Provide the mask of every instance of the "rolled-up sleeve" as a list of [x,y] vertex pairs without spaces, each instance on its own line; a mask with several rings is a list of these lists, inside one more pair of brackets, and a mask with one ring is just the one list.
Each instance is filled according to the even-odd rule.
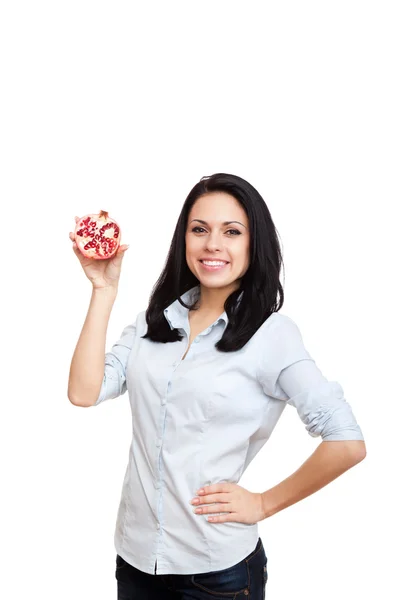
[[279,315],[275,327],[273,327],[270,340],[272,347],[268,344],[264,357],[261,361],[259,377],[265,392],[295,407],[309,434],[313,437],[321,437],[323,441],[358,440],[364,440],[361,429],[356,420],[350,405],[345,398],[342,386],[336,381],[329,381],[322,373],[306,349],[299,329],[295,322],[285,315]]
[[127,388],[126,381],[126,368],[130,352],[133,346],[134,339],[136,332],[136,322],[129,325],[124,328],[119,339],[112,347],[110,351],[105,354],[104,376],[98,398],[93,406],[95,406],[106,400],[116,398],[124,394]]

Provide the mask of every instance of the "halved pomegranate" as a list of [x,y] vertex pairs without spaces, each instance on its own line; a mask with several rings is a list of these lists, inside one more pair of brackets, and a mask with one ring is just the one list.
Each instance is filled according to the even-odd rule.
[[101,210],[99,214],[89,214],[83,217],[77,222],[75,230],[75,241],[79,249],[86,257],[98,260],[107,259],[111,258],[117,251],[120,244],[120,236],[121,238],[120,228],[116,221],[109,217],[107,212]]

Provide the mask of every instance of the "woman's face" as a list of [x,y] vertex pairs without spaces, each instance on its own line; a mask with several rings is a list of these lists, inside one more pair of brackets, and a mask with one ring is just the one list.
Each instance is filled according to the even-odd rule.
[[[225,192],[210,192],[196,200],[189,213],[185,238],[186,244],[186,258],[189,268],[203,286],[211,288],[220,288],[234,285],[232,289],[237,289],[240,285],[240,279],[248,269],[250,241],[249,226],[247,215],[241,204],[231,195]],[[223,266],[208,267],[200,261],[213,259],[226,262]]]

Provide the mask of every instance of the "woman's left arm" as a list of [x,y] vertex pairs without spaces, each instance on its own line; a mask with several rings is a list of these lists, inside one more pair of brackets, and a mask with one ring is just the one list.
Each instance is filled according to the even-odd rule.
[[345,441],[323,441],[314,452],[301,466],[298,470],[277,485],[261,494],[263,507],[264,518],[269,517],[283,509],[288,507],[314,493],[363,460],[366,456],[365,442],[360,440],[347,440]]
[[[266,393],[295,407],[299,416],[311,437],[321,437],[322,441],[311,456],[301,465],[299,469],[279,484],[261,494],[265,517],[270,516],[312,494],[364,459],[366,455],[366,448],[363,434],[349,403],[345,399],[342,386],[336,381],[329,381],[322,373],[305,347],[299,328],[291,318],[281,316],[274,334],[273,354],[269,353],[262,357],[259,374],[260,380]],[[272,376],[274,371],[280,373],[276,379]]]

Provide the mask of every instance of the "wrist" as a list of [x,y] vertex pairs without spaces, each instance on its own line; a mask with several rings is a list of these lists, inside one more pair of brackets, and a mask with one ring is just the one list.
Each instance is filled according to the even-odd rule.
[[275,505],[272,497],[271,490],[267,490],[261,494],[262,507],[263,513],[263,519],[270,517],[280,510],[279,506]]
[[116,286],[109,286],[99,287],[93,286],[92,289],[92,293],[99,296],[104,296],[108,297],[110,296],[112,297],[117,295],[118,291],[118,287]]

